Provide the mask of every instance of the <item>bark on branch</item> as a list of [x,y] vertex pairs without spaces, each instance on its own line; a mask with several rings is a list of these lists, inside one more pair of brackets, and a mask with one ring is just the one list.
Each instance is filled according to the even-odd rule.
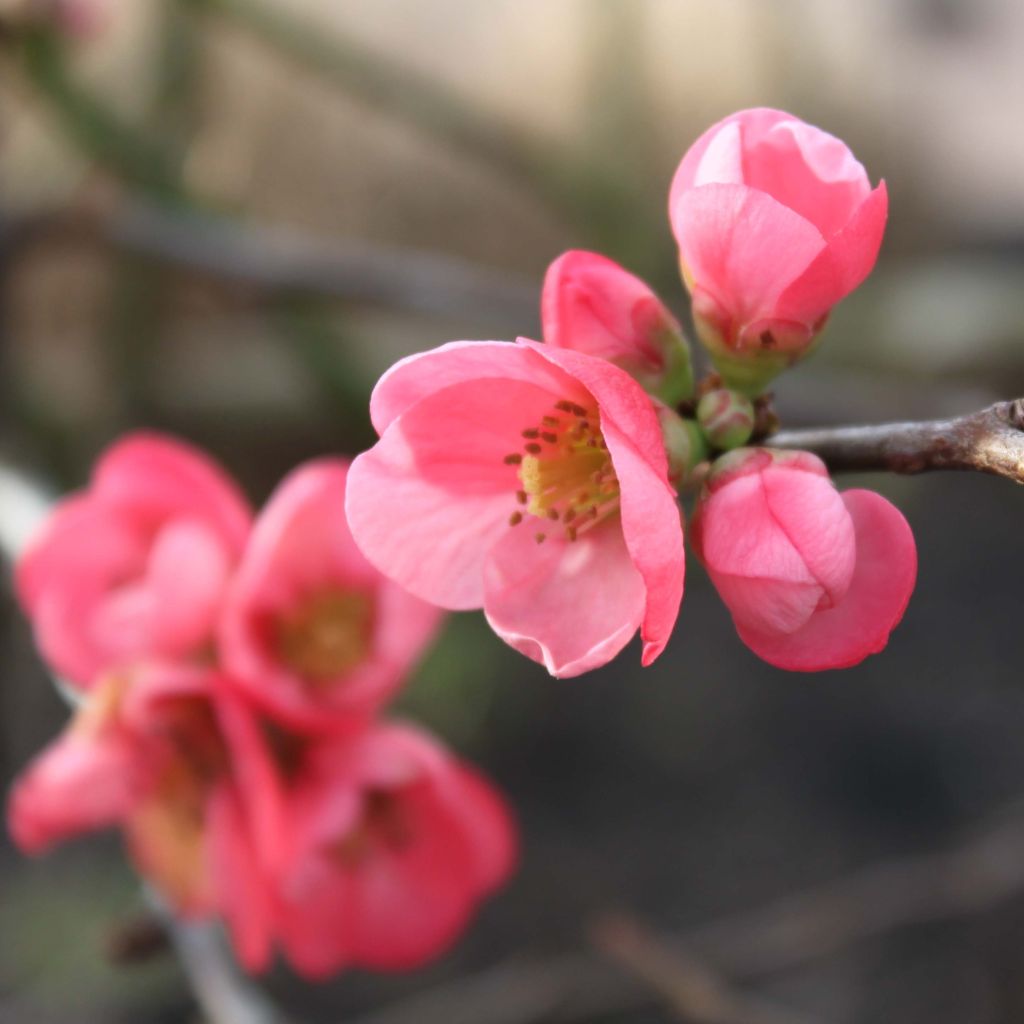
[[767,438],[765,443],[773,447],[811,451],[819,456],[833,472],[878,470],[906,474],[937,470],[971,470],[1004,477],[1018,483],[1024,483],[1024,397],[994,404],[984,409],[952,419],[784,431]]

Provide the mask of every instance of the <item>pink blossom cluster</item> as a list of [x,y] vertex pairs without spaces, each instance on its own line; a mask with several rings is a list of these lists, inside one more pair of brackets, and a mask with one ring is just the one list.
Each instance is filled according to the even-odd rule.
[[33,853],[82,830],[119,825],[139,868],[178,913],[226,921],[242,964],[260,970],[279,948],[298,970],[315,977],[349,965],[398,969],[419,964],[448,947],[483,898],[509,877],[515,857],[515,835],[506,806],[488,783],[421,730],[379,718],[436,630],[441,610],[481,609],[498,636],[556,676],[573,676],[604,665],[639,632],[644,666],[660,657],[674,629],[684,590],[684,498],[696,496],[688,536],[749,649],[773,665],[800,672],[847,667],[882,649],[904,612],[917,575],[914,539],[900,511],[871,490],[838,491],[816,455],[774,448],[763,421],[766,385],[814,347],[834,305],[869,274],[881,242],[888,200],[841,141],[780,111],[752,110],[732,115],[705,133],[686,154],[671,186],[670,217],[697,332],[715,371],[697,382],[684,329],[648,285],[603,255],[572,250],[549,266],[541,296],[543,341],[458,341],[403,359],[383,375],[369,402],[379,441],[350,464],[329,459],[302,466],[285,480],[255,520],[233,483],[208,459],[184,445],[152,434],[128,437],[103,455],[87,490],[63,502],[19,563],[16,585],[45,659],[81,700],[69,729],[19,778],[10,801],[10,826],[19,845]]
[[437,630],[440,612],[380,575],[360,553],[345,525],[343,511],[349,468],[342,460],[322,460],[299,467],[279,486],[255,521],[237,488],[218,466],[183,443],[155,435],[134,435],[113,446],[98,462],[88,489],[63,501],[19,562],[16,585],[43,656],[79,699],[71,724],[23,773],[11,793],[8,823],[19,846],[34,854],[77,832],[119,825],[137,867],[177,915],[223,919],[240,960],[249,970],[263,969],[278,947],[297,970],[315,978],[351,965],[377,969],[409,969],[444,951],[462,931],[480,900],[508,879],[515,859],[515,831],[502,799],[483,777],[419,728],[378,717]]
[[686,153],[672,183],[668,207],[698,336],[717,372],[698,386],[681,326],[647,284],[600,254],[566,252],[549,267],[541,299],[543,340],[454,342],[398,362],[382,377],[371,396],[371,417],[380,437],[352,466],[346,509],[355,542],[379,570],[421,599],[450,610],[481,608],[498,636],[558,676],[574,676],[610,661],[639,629],[645,666],[662,653],[676,622],[684,584],[683,522],[679,498],[697,492],[691,541],[748,647],[775,666],[806,671],[850,666],[884,647],[908,602],[916,576],[916,552],[909,526],[894,505],[866,490],[839,493],[816,456],[747,445],[757,427],[756,402],[774,377],[814,347],[834,305],[866,277],[875,262],[888,210],[884,183],[875,187],[844,142],[781,111],[760,109],[739,112],[709,129]]

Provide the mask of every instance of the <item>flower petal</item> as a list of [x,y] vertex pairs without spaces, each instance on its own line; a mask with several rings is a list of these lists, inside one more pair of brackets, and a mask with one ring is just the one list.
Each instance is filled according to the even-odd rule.
[[855,210],[861,205],[871,190],[867,172],[843,141],[794,117],[771,124],[745,124],[743,130],[743,183],[765,192],[815,225],[826,239],[830,239],[847,224]]
[[672,212],[672,222],[683,265],[695,285],[710,293],[734,318],[733,330],[738,331],[748,322],[776,316],[775,303],[781,293],[801,275],[826,246],[820,231],[809,221],[763,192],[738,184],[709,184],[685,191],[678,198]]
[[598,402],[602,432],[620,485],[621,522],[628,552],[646,587],[646,602],[641,629],[644,646],[642,664],[649,665],[664,650],[676,621],[684,587],[685,559],[681,514],[673,491],[667,482],[667,458],[659,421],[650,398],[628,374],[611,364],[580,353],[537,346],[540,353],[575,376]]
[[128,436],[107,450],[94,471],[90,493],[105,504],[141,520],[149,519],[156,523],[169,518],[191,517],[201,519],[215,527],[236,553],[241,551],[248,533],[251,517],[247,503],[233,482],[217,464],[195,448],[169,437],[150,433],[137,433]]
[[423,353],[414,354],[393,365],[379,380],[371,396],[370,415],[377,434],[382,434],[392,422],[420,400],[452,385],[496,378],[531,383],[567,400],[578,401],[585,397],[571,379],[536,358],[529,348],[501,341],[455,341]]
[[795,281],[791,283],[780,296],[776,309],[778,316],[811,324],[826,313],[829,308],[860,285],[873,268],[882,242],[888,211],[887,190],[884,181],[863,200],[846,225],[829,239],[827,246]]
[[554,531],[542,545],[537,543],[529,522],[510,529],[492,549],[485,567],[484,611],[490,626],[512,647],[545,666],[552,675],[563,678],[577,675],[607,663],[626,645],[642,621],[646,598],[644,581],[629,555],[618,520],[611,519],[580,535],[573,543]]
[[[557,398],[538,383],[499,376],[500,367],[492,367],[489,377],[456,384],[422,398],[391,423],[375,446],[355,459],[349,473],[346,508],[350,529],[363,554],[383,573],[420,598],[449,609],[470,609],[483,604],[482,566],[488,550],[502,534],[515,507],[515,494],[520,485],[516,466],[505,463],[505,456],[522,448],[521,429],[539,421]],[[543,382],[569,377],[553,368],[538,375]],[[588,397],[573,381],[568,393]],[[503,346],[528,356],[530,350]],[[546,361],[530,356],[530,366]]]
[[891,633],[902,617],[914,586],[917,566],[916,549],[910,527],[898,509],[879,495],[867,490],[851,490],[841,494],[856,530],[857,559],[852,581],[843,599],[833,607],[817,611],[802,629],[790,634],[761,633],[736,624],[740,637],[752,651],[774,666],[793,671],[815,671],[852,666],[884,648]]

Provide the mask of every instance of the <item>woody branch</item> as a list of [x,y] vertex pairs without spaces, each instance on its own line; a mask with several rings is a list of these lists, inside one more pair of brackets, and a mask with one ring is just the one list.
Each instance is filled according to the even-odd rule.
[[819,456],[833,472],[882,470],[902,474],[914,474],[934,470],[965,470],[982,472],[1024,483],[1024,398],[995,403],[984,409],[951,419],[858,426],[789,430],[777,433],[764,441],[773,447],[811,451]]

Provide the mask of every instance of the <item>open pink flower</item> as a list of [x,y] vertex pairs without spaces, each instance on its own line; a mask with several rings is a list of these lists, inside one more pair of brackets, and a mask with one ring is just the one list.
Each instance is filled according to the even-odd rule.
[[66,732],[39,756],[14,784],[8,810],[10,833],[27,853],[41,853],[60,840],[80,832],[119,824],[140,873],[152,882],[179,916],[202,918],[218,915],[228,920],[240,959],[250,970],[264,967],[269,957],[272,901],[270,883],[273,869],[282,862],[284,834],[278,812],[276,777],[258,725],[231,687],[213,673],[146,667],[105,678],[86,698]]
[[486,781],[424,734],[404,725],[376,725],[351,741],[322,744],[312,751],[292,780],[288,832],[292,840],[289,868],[283,873],[278,905],[278,937],[289,959],[301,973],[317,978],[348,966],[383,970],[402,970],[416,967],[446,951],[466,926],[480,901],[507,880],[516,859],[516,834],[504,802]]
[[739,448],[719,461],[705,485],[690,534],[695,548],[732,615],[740,637],[756,654],[780,668],[803,672],[848,667],[883,649],[906,607],[916,579],[916,550],[911,530],[899,510],[870,490],[836,491],[821,460],[809,453]]
[[542,324],[546,344],[586,353],[611,361],[633,376],[646,390],[672,404],[690,395],[693,385],[689,354],[679,323],[645,283],[608,258],[593,252],[575,250],[564,253],[548,267],[542,293]]
[[372,714],[391,696],[435,632],[440,612],[382,576],[357,549],[343,517],[348,464],[340,460],[323,460],[300,467],[281,484],[259,516],[228,595],[220,630],[220,652],[224,669],[253,699],[297,728],[330,729],[354,724],[354,720]]
[[246,541],[251,520],[245,502],[227,476],[211,461],[187,445],[158,435],[135,434],[112,446],[98,462],[89,489],[62,502],[24,554],[17,568],[17,589],[21,602],[32,622],[38,645],[57,673],[80,688],[88,688],[99,676],[143,658],[176,659],[202,654],[211,644],[227,581]]
[[347,505],[349,524],[358,546],[380,570],[419,597],[449,609],[483,608],[490,624],[510,645],[545,665],[554,676],[573,676],[608,662],[640,627],[645,665],[656,659],[668,641],[682,595],[684,567],[680,513],[667,479],[666,453],[651,400],[626,372],[600,358],[521,339],[517,342],[455,342],[399,362],[378,382],[371,400],[371,415],[381,440],[354,462],[349,475]]
[[873,191],[865,170],[842,141],[779,110],[757,109],[735,113],[706,131],[684,156],[670,188],[669,211],[699,334],[734,387],[745,382],[737,363],[752,375],[751,361],[758,363],[752,389],[807,350],[832,306],[860,284],[873,267],[881,243],[887,212],[887,193],[883,181]]

